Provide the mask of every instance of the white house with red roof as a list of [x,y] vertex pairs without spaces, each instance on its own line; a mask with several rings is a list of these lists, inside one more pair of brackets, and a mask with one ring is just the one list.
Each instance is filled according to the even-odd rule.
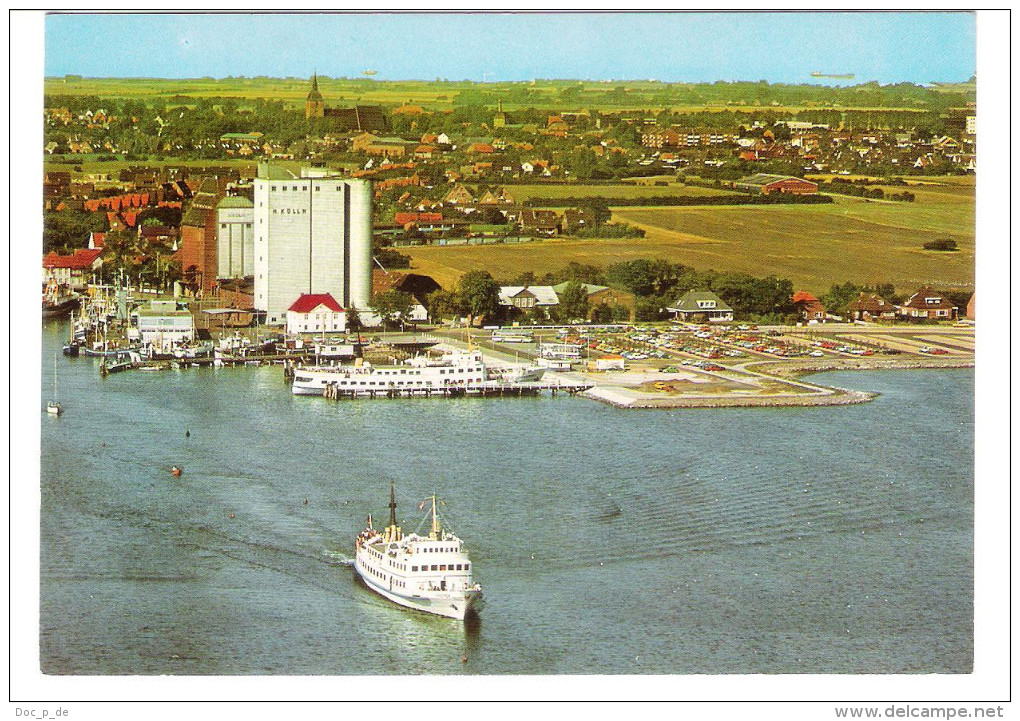
[[91,280],[92,273],[102,267],[102,261],[100,257],[101,249],[76,249],[72,255],[60,255],[55,252],[50,252],[43,256],[43,285],[47,284],[52,280],[59,285],[77,289],[84,289]]
[[330,293],[324,294],[302,294],[288,309],[286,315],[286,329],[288,334],[309,334],[335,332],[346,332],[347,313],[334,298]]

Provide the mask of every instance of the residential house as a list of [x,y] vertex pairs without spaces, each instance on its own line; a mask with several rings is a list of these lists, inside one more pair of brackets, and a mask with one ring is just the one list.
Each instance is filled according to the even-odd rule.
[[794,306],[801,320],[809,324],[822,323],[827,319],[826,308],[817,298],[807,291],[798,291],[793,295],[792,300]]
[[958,316],[958,308],[943,294],[925,285],[913,294],[899,309],[899,315],[904,318],[913,319],[948,320],[955,320]]
[[530,286],[501,286],[499,293],[499,304],[505,306],[511,306],[526,311],[538,307],[546,307],[559,305],[559,298],[557,292],[552,286],[543,286],[534,285]]
[[443,197],[443,203],[451,205],[469,205],[475,203],[475,198],[462,183],[458,183]]
[[102,268],[101,249],[77,249],[72,255],[66,256],[51,252],[44,255],[42,260],[43,274],[42,283],[47,284],[51,281],[74,290],[81,290],[88,286],[93,273]]
[[562,232],[562,217],[554,211],[548,210],[538,210],[530,208],[524,208],[521,213],[519,221],[523,232],[549,237],[555,236]]
[[643,147],[658,148],[678,147],[681,143],[681,136],[677,131],[667,128],[665,129],[651,129],[641,134],[641,140]]
[[413,152],[418,144],[408,142],[400,138],[392,137],[379,137],[371,133],[363,133],[354,137],[351,142],[351,147],[354,152],[363,152],[369,155],[380,155],[386,158],[402,158],[409,152]]
[[431,159],[437,152],[437,146],[430,144],[421,144],[415,148],[414,157],[420,159]]
[[847,313],[850,318],[856,321],[890,320],[896,318],[896,309],[894,305],[877,294],[866,294],[862,292],[859,297],[847,305]]
[[411,296],[413,302],[410,314],[404,320],[415,322],[426,322],[430,316],[425,303],[429,294],[441,289],[440,285],[431,277],[426,275],[401,271],[387,271],[379,269],[373,270],[372,287],[375,294],[383,293],[392,290],[405,293]]
[[594,212],[588,208],[571,208],[564,211],[563,216],[563,233],[570,235],[575,234],[581,230],[592,228],[595,226]]
[[286,315],[286,330],[288,334],[345,332],[347,315],[345,311],[329,292],[322,294],[302,294],[288,309]]
[[674,313],[677,320],[688,322],[717,322],[730,321],[734,319],[733,310],[720,298],[712,292],[691,290],[686,293],[671,307],[667,308],[668,311]]
[[176,247],[178,235],[178,229],[159,225],[143,225],[139,227],[139,237],[147,242]]

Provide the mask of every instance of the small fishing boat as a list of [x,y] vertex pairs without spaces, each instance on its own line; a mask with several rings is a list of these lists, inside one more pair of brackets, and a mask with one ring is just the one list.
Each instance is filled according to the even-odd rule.
[[[117,357],[113,358],[103,357],[100,363],[100,374],[104,376],[114,373],[125,371],[135,367],[135,361],[130,354],[128,357]],[[133,354],[134,358],[138,358],[137,354]]]

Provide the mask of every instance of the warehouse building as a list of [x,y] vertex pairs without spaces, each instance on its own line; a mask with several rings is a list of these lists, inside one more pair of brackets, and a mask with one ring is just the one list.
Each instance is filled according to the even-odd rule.
[[303,169],[300,175],[267,163],[260,163],[255,180],[254,226],[254,307],[264,313],[267,324],[284,324],[287,309],[303,294],[331,294],[343,308],[368,309],[371,301],[372,228],[371,217],[371,186],[367,180],[343,178],[320,169]]
[[229,196],[222,199],[216,206],[217,222],[217,239],[218,271],[217,275],[219,279],[230,279],[243,278],[254,274],[254,234],[253,230],[254,216],[253,203],[245,197],[237,196]]
[[752,194],[765,195],[776,193],[801,195],[818,193],[818,184],[810,181],[795,177],[760,173],[742,178],[734,183],[734,189]]

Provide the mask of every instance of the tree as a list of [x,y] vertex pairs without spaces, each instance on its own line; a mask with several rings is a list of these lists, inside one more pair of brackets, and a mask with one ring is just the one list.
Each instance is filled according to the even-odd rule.
[[635,320],[640,321],[656,321],[661,319],[663,305],[658,299],[652,298],[637,298],[635,305]]
[[823,296],[821,300],[829,311],[839,313],[843,312],[848,304],[857,298],[862,290],[860,287],[852,283],[848,282],[843,284],[833,284],[827,294]]
[[459,294],[455,292],[440,289],[428,294],[425,300],[429,315],[433,322],[440,321],[445,317],[458,316],[462,313],[462,309]]
[[346,317],[347,326],[350,331],[359,332],[363,326],[358,311],[352,306],[346,310],[347,319]]
[[375,260],[384,267],[392,269],[397,268],[410,268],[410,256],[403,254],[391,248],[379,248],[374,251]]
[[85,247],[90,233],[95,232],[102,232],[106,227],[106,219],[102,214],[71,210],[62,211],[47,211],[44,215],[43,240],[43,248],[44,252],[56,251],[65,253]]
[[515,285],[528,286],[536,284],[536,277],[534,272],[530,271],[524,271],[515,278],[509,285]]
[[591,264],[582,264],[575,261],[570,261],[566,266],[554,275],[561,281],[574,281],[596,285],[600,285],[605,283],[605,273],[601,267]]
[[559,295],[559,303],[556,309],[556,314],[559,320],[568,323],[577,320],[582,320],[587,317],[589,306],[587,292],[584,285],[576,281],[569,281]]
[[129,280],[135,278],[140,262],[140,252],[138,246],[138,237],[133,233],[121,228],[107,232],[104,239],[102,272],[105,278],[111,280],[117,277],[122,271]]
[[493,317],[499,312],[499,286],[487,271],[475,270],[466,273],[461,277],[458,287],[458,294],[461,306],[469,313],[472,321],[480,316]]
[[591,311],[591,322],[598,324],[606,324],[611,323],[614,319],[614,314],[612,308],[604,303],[600,303]]
[[955,240],[948,238],[943,238],[928,242],[923,244],[924,249],[928,250],[943,251],[954,251],[958,250],[958,246]]
[[167,227],[180,227],[182,220],[182,209],[166,206],[158,206],[156,207],[150,207],[140,211],[139,216],[143,224],[147,224],[150,220],[155,219],[159,225]]
[[673,292],[682,276],[687,270],[683,265],[660,259],[638,259],[612,265],[607,268],[606,277],[609,284],[629,291],[639,296],[666,295]]
[[389,290],[372,296],[372,307],[380,316],[384,324],[390,322],[394,323],[398,322],[403,323],[411,313],[414,305],[414,299],[410,294],[395,290]]
[[604,223],[609,221],[612,215],[610,207],[608,203],[605,199],[597,197],[592,197],[586,202],[586,206],[592,214],[595,227],[598,228]]
[[724,273],[712,279],[711,290],[716,293],[731,306],[736,314],[770,315],[791,313],[793,309],[792,303],[793,287],[792,281],[771,276],[758,278],[745,273]]

